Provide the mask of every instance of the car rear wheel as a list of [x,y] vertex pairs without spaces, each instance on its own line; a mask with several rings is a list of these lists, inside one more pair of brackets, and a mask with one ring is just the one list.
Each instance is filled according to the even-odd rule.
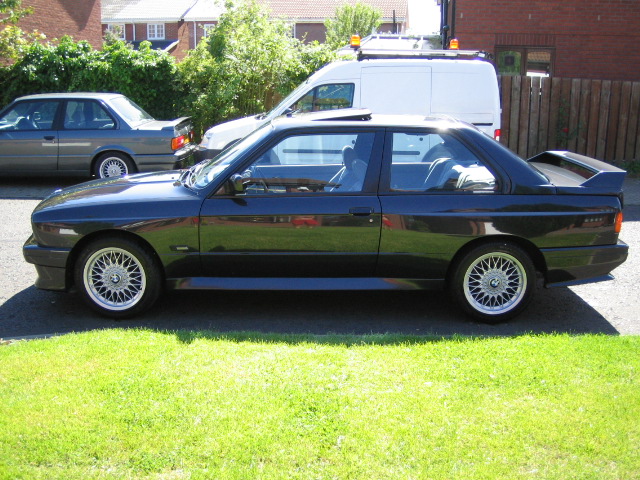
[[466,313],[485,323],[495,324],[509,319],[519,314],[531,300],[535,289],[535,271],[532,261],[524,250],[513,244],[501,242],[494,242],[477,247],[464,255],[456,264],[450,287],[452,295]]
[[123,154],[117,153],[108,153],[100,156],[95,163],[94,175],[99,178],[107,178],[123,176],[131,173],[135,173],[135,168],[131,160]]
[[126,318],[143,312],[151,307],[157,300],[162,290],[162,272],[154,258],[143,248],[129,239],[113,237],[99,240],[88,245],[81,253],[76,264],[74,273],[76,286],[80,291],[84,301],[95,311],[105,316],[116,319]]

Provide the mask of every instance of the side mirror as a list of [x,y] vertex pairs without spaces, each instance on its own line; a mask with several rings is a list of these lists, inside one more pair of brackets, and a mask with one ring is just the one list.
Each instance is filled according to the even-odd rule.
[[232,191],[237,194],[242,193],[244,193],[245,188],[244,184],[245,178],[241,175],[236,173],[230,177],[229,181],[232,187]]

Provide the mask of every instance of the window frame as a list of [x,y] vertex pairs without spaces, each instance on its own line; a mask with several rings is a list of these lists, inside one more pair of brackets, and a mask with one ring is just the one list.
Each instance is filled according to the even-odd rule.
[[206,24],[202,24],[203,36],[201,37],[206,38],[208,38],[210,35],[209,31],[216,27],[217,24],[215,23],[204,23]]
[[[415,195],[494,195],[503,193],[503,183],[502,178],[497,169],[478,148],[466,141],[463,136],[454,130],[443,131],[435,128],[414,128],[392,127],[387,129],[385,136],[384,148],[381,173],[378,192],[380,196]],[[449,136],[457,141],[471,153],[476,157],[476,158],[490,173],[494,177],[495,185],[493,190],[462,190],[453,189],[431,190],[393,190],[391,187],[391,170],[393,163],[393,136],[397,133],[406,133],[428,135],[435,134],[440,136],[445,135]]]
[[[355,89],[356,91],[355,83],[351,82],[341,82],[339,83],[328,83],[317,85],[310,90],[301,95],[293,102],[289,108],[293,110],[299,110],[303,112],[310,112],[332,110],[342,108],[352,108],[355,95]],[[326,87],[337,87],[339,86],[351,88],[350,97],[348,106],[340,106],[339,108],[319,109],[315,109],[317,102],[319,89]],[[299,105],[302,99],[310,95],[311,94],[313,95],[311,104],[313,109],[309,110],[301,110],[300,108],[296,109],[295,106]]]
[[[258,147],[239,163],[228,167],[229,172],[225,172],[224,179],[213,191],[212,196],[217,197],[256,198],[260,197],[279,198],[287,198],[305,196],[317,197],[355,195],[371,195],[377,193],[378,181],[382,160],[382,152],[385,134],[384,129],[379,127],[372,128],[354,126],[353,128],[331,127],[312,129],[307,128],[286,130],[270,138],[262,145]],[[229,188],[232,177],[243,172],[249,168],[261,157],[287,139],[298,136],[323,135],[357,135],[366,133],[373,134],[373,141],[366,175],[361,190],[353,192],[328,191],[304,193],[300,192],[283,193],[275,194],[270,193],[247,195],[233,193]]]
[[[147,40],[165,40],[166,36],[166,31],[164,23],[148,23],[147,26]],[[160,35],[159,30],[162,30]]]
[[[56,130],[59,122],[59,117],[61,113],[61,106],[64,102],[60,99],[36,99],[34,100],[26,100],[15,103],[9,108],[2,112],[4,118],[9,113],[16,110],[18,107],[25,106],[26,108],[25,113],[30,112],[28,115],[32,115],[38,111],[35,106],[39,104],[41,105],[48,104],[56,104],[51,125],[49,128],[35,128],[7,129],[6,131],[18,132],[45,131]],[[20,119],[23,115],[16,115],[16,122]]]
[[[119,127],[116,119],[110,110],[102,103],[94,99],[77,99],[69,99],[64,102],[61,114],[61,122],[60,129],[67,131],[86,131],[103,130],[101,131],[115,130]],[[68,106],[71,102],[97,105],[101,109],[112,122],[112,126],[108,128],[81,128],[75,127],[69,128],[66,124],[66,114]],[[84,105],[83,110],[84,112]]]
[[[127,25],[118,23],[116,24],[108,24],[107,27],[107,31],[111,33],[114,37],[120,40],[126,41],[126,26]],[[117,31],[120,34],[116,34]]]
[[[549,69],[546,76],[550,77],[554,76],[555,56],[555,48],[551,47],[539,46],[496,45],[495,50],[495,63],[496,69],[499,75],[514,76],[525,76],[529,75],[529,54],[537,52],[548,52],[550,56]],[[521,55],[520,73],[512,73],[500,71],[499,60],[499,55],[504,52],[516,52]]]

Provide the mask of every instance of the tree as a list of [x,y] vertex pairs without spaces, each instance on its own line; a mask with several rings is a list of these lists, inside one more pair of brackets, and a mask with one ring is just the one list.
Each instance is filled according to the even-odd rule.
[[71,37],[65,36],[55,42],[32,42],[25,47],[20,57],[10,66],[0,69],[3,88],[0,94],[1,103],[5,104],[18,96],[34,93],[54,92],[92,91],[120,92],[129,97],[157,118],[171,118],[175,116],[175,104],[181,93],[177,79],[175,61],[168,53],[152,50],[150,42],[142,42],[138,51],[121,41],[112,42],[99,51],[93,49],[87,41],[75,42]]
[[345,4],[336,10],[334,19],[328,19],[325,21],[326,33],[326,43],[334,50],[340,48],[349,43],[351,36],[356,34],[362,36],[368,35],[376,31],[382,22],[382,12],[372,6],[358,2],[354,4]]
[[306,45],[291,35],[291,27],[282,20],[271,17],[270,12],[255,0],[247,0],[237,4],[228,1],[217,25],[209,30],[207,39],[202,41],[178,66],[187,92],[186,104],[184,110],[194,117],[194,123],[199,131],[213,124],[239,117],[262,112],[271,107],[276,98],[287,93],[311,73],[329,60],[332,55],[327,48],[318,44]]
[[3,28],[0,32],[0,62],[5,63],[15,59],[20,53],[23,47],[27,42],[23,31],[17,25],[20,19],[33,12],[33,8],[23,8],[21,4],[21,0],[0,0],[0,24]]

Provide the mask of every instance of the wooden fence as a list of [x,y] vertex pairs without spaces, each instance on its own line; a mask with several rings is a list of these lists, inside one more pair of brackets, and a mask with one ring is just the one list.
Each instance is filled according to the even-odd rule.
[[579,79],[500,76],[500,85],[502,101],[501,142],[525,159],[544,150],[569,150],[602,160],[615,163],[640,159],[640,82],[631,82]]

